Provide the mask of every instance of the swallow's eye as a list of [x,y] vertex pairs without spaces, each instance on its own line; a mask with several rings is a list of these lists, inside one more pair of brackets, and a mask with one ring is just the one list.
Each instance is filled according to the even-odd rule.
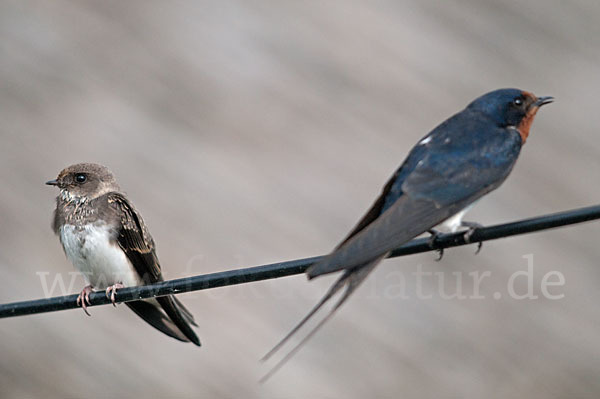
[[86,175],[84,174],[76,174],[75,177],[76,182],[80,183],[84,183],[87,179]]
[[517,98],[513,100],[513,104],[518,107],[519,107],[523,105],[523,99],[521,98]]

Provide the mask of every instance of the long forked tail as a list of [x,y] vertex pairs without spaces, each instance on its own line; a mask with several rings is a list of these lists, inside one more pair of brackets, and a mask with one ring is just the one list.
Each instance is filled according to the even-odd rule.
[[278,362],[260,379],[260,383],[264,383],[295,355],[308,340],[332,317],[337,309],[341,306],[373,269],[385,256],[381,257],[360,267],[344,271],[342,275],[330,288],[324,296],[302,320],[260,360],[265,361],[272,357],[296,332],[305,325],[308,320],[312,318],[323,305],[327,302],[342,288],[346,286],[345,290],[340,298],[328,313],[303,339]]

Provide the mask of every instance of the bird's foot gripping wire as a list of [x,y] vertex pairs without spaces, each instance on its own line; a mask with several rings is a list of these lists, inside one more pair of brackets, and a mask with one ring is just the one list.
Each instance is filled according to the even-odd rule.
[[117,283],[113,285],[108,287],[107,286],[105,293],[106,293],[106,297],[110,299],[114,307],[115,306],[116,308],[116,291],[121,288],[122,288],[126,287],[121,283]]
[[[477,229],[485,227],[482,224],[474,222],[463,221],[461,224],[462,227],[468,227],[468,229],[464,234],[464,239],[467,244],[471,243],[471,239],[472,235],[476,232]],[[481,250],[483,243],[479,240],[478,245],[475,254],[478,254]]]
[[437,248],[436,242],[437,238],[442,234],[438,231],[433,229],[431,229],[427,232],[432,235],[431,236],[429,240],[428,244],[431,249],[435,249],[438,253],[438,257],[435,261],[439,261],[443,258],[444,252],[444,248]]
[[92,304],[91,303],[89,296],[93,292],[93,288],[92,285],[88,285],[83,288],[83,289],[77,298],[76,302],[79,307],[80,305],[88,316],[92,316],[91,315],[87,310],[87,306]]

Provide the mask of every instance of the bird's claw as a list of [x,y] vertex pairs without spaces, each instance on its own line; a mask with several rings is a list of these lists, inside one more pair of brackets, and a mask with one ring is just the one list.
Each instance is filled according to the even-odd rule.
[[77,298],[76,302],[77,306],[81,306],[86,314],[91,317],[91,315],[87,310],[87,306],[92,304],[91,303],[90,299],[90,295],[93,291],[93,287],[90,285],[86,285],[83,289]]
[[435,249],[438,253],[438,257],[435,261],[439,261],[443,258],[444,252],[444,248],[436,248],[436,241],[438,237],[441,233],[435,230],[432,229],[427,231],[429,232],[427,233],[431,234],[428,244],[431,249]]
[[481,250],[483,244],[484,243],[480,241],[479,243],[478,241],[478,245],[476,251],[475,250],[475,255],[479,254]]
[[126,287],[121,283],[116,283],[111,286],[107,287],[105,293],[106,291],[106,297],[110,299],[114,307],[116,307],[116,291],[121,288],[122,288]]
[[[465,227],[468,227],[468,229],[464,234],[464,239],[467,244],[470,244],[472,235],[476,232],[477,229],[484,227],[483,225],[475,222],[462,222],[461,225]],[[479,254],[481,250],[483,243],[479,240],[475,255]]]

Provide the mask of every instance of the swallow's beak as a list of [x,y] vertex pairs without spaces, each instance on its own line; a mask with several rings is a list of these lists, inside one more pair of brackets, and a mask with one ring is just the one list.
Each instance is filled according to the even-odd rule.
[[48,181],[44,184],[54,186],[58,186],[58,181],[55,179],[53,180]]
[[538,97],[534,104],[536,107],[540,107],[543,105],[551,103],[555,100],[554,99],[552,96],[547,96],[543,97]]

